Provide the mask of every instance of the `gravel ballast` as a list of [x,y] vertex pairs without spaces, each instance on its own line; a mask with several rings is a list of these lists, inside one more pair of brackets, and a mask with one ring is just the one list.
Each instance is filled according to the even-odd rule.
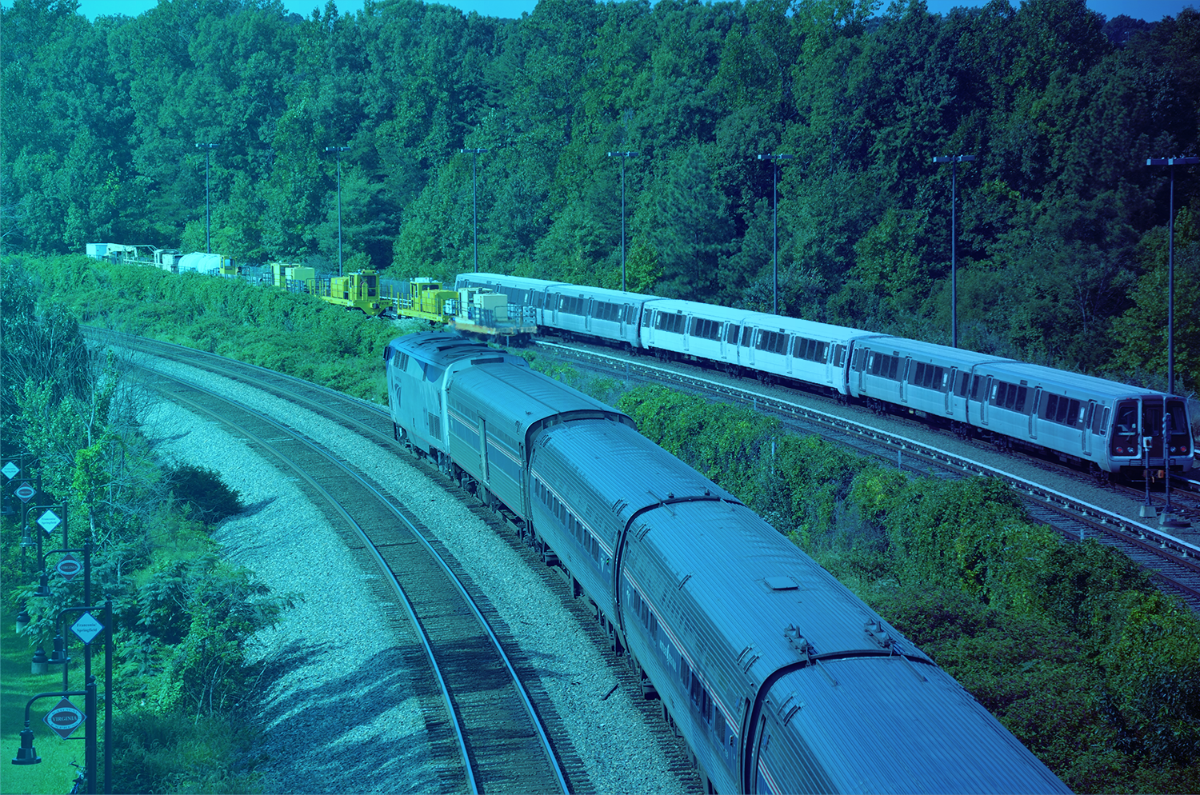
[[[165,401],[148,412],[144,429],[171,458],[220,472],[225,483],[239,491],[250,510],[221,524],[215,536],[230,561],[245,567],[276,593],[296,596],[298,605],[285,613],[278,626],[253,638],[252,659],[266,666],[250,711],[262,733],[255,770],[262,775],[265,792],[307,792],[436,791],[443,787],[427,753],[428,740],[411,681],[366,580],[376,575],[360,568],[323,516],[279,470],[218,426]],[[542,685],[566,725],[574,752],[583,760],[594,792],[674,792],[683,789],[644,718],[621,688],[605,699],[618,680],[577,619],[496,533],[415,466],[288,402],[182,365],[159,363],[154,368],[191,380],[254,409],[279,418],[380,483],[442,541],[484,591],[509,628],[520,628],[518,640],[528,659],[538,661]]]

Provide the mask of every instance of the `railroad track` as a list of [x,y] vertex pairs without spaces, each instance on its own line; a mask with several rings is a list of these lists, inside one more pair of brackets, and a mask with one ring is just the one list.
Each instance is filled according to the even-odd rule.
[[[105,330],[86,329],[87,336],[97,343],[107,344],[184,364],[247,385],[315,413],[378,445],[380,455],[395,455],[405,448],[394,440],[391,419],[387,409],[307,381],[198,350]],[[515,527],[464,490],[428,460],[408,453],[409,460],[421,466],[428,476],[475,515],[498,532],[498,537],[519,553],[533,571],[560,597],[565,606],[576,618],[647,725],[655,728],[655,739],[684,795],[699,795],[703,790],[685,745],[661,720],[659,702],[643,698],[640,673],[628,669],[627,658],[615,652],[608,634],[598,625],[594,611],[571,593],[569,587],[521,539]],[[551,737],[564,737],[568,734],[534,680],[535,664],[522,660],[517,670],[530,675],[526,683],[550,726]],[[556,752],[565,765],[564,778],[573,789],[588,776],[574,751],[560,748]],[[543,791],[532,779],[522,775],[514,789],[520,792]],[[421,676],[418,666],[424,658],[419,649],[404,656],[415,661],[416,681],[431,681],[429,674]],[[438,695],[431,687],[424,697],[433,701],[426,713],[438,712]],[[380,582],[378,595],[382,602],[394,601],[396,596]],[[492,614],[485,596],[475,594],[481,610],[490,618]],[[365,549],[365,545],[349,536],[347,545]],[[408,521],[420,527],[420,523],[397,505]],[[510,638],[504,645],[512,649],[517,643]],[[444,789],[463,789],[450,782]],[[364,560],[364,565],[375,565],[374,560]]]
[[[1065,540],[1078,541],[1091,538],[1119,550],[1149,573],[1163,591],[1178,597],[1195,612],[1200,613],[1200,547],[1165,530],[1134,519],[958,453],[901,435],[890,427],[885,429],[712,377],[711,370],[697,374],[694,367],[643,361],[575,345],[566,345],[538,340],[537,347],[579,363],[603,375],[639,382],[668,384],[705,397],[746,406],[780,417],[789,427],[804,433],[815,433],[844,446],[920,474],[941,478],[980,476],[1002,479],[1023,497],[1031,517],[1055,529]],[[1195,503],[1180,495],[1181,506]]]
[[[171,400],[231,428],[266,457],[272,457],[295,473],[315,504],[323,505],[349,549],[370,559],[380,573],[388,603],[398,606],[392,613],[393,629],[410,636],[424,653],[404,648],[405,657],[418,670],[417,681],[434,684],[422,694],[428,727],[446,789],[479,792],[570,792],[570,780],[583,777],[582,765],[568,754],[562,759],[521,675],[510,657],[485,613],[455,570],[455,562],[413,517],[360,472],[288,429],[285,424],[231,402],[200,386],[156,372],[149,382]],[[354,412],[348,402],[332,413],[345,419]],[[242,369],[240,380],[254,382]],[[267,374],[277,390],[283,385]]]

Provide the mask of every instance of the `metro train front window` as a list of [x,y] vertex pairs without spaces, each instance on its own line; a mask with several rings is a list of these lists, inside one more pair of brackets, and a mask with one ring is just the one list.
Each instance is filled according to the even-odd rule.
[[1139,436],[1138,405],[1136,401],[1122,401],[1116,406],[1112,437],[1110,441],[1112,455],[1135,457],[1140,454],[1139,447],[1140,443]]

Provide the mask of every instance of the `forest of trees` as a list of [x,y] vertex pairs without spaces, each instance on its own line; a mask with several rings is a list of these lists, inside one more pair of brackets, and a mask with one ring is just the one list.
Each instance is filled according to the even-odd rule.
[[[16,0],[2,11],[4,121],[0,141],[0,240],[5,251],[62,253],[102,241],[204,250],[207,143],[214,249],[245,263],[285,260],[337,267],[337,159],[325,147],[341,146],[342,231],[347,259],[401,276],[449,277],[472,267],[473,156],[459,150],[477,149],[479,269],[617,287],[621,271],[621,160],[610,151],[637,151],[625,161],[629,289],[769,310],[772,302],[772,164],[757,155],[782,152],[778,197],[780,312],[945,343],[950,341],[950,168],[933,164],[933,156],[973,154],[977,161],[958,166],[958,321],[961,346],[1165,387],[1168,168],[1146,166],[1146,158],[1196,154],[1200,111],[1200,13],[1189,9],[1155,24],[1090,12],[1082,0],[993,0],[984,7],[932,14],[921,0],[884,6],[881,0],[753,0],[736,2],[545,0],[521,20],[503,20],[411,0],[367,0],[361,13],[341,15],[332,1],[307,18],[286,12],[278,0],[165,0],[142,16],[85,18],[72,0]],[[1176,388],[1194,392],[1200,382],[1200,167],[1175,169]]]

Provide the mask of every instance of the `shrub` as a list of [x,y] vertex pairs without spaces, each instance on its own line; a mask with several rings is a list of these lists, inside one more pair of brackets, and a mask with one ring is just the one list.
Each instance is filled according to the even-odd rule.
[[166,474],[167,482],[177,500],[193,509],[208,523],[216,523],[228,517],[240,513],[244,508],[239,492],[227,486],[221,478],[219,473],[209,469],[189,464],[179,464],[170,468]]

